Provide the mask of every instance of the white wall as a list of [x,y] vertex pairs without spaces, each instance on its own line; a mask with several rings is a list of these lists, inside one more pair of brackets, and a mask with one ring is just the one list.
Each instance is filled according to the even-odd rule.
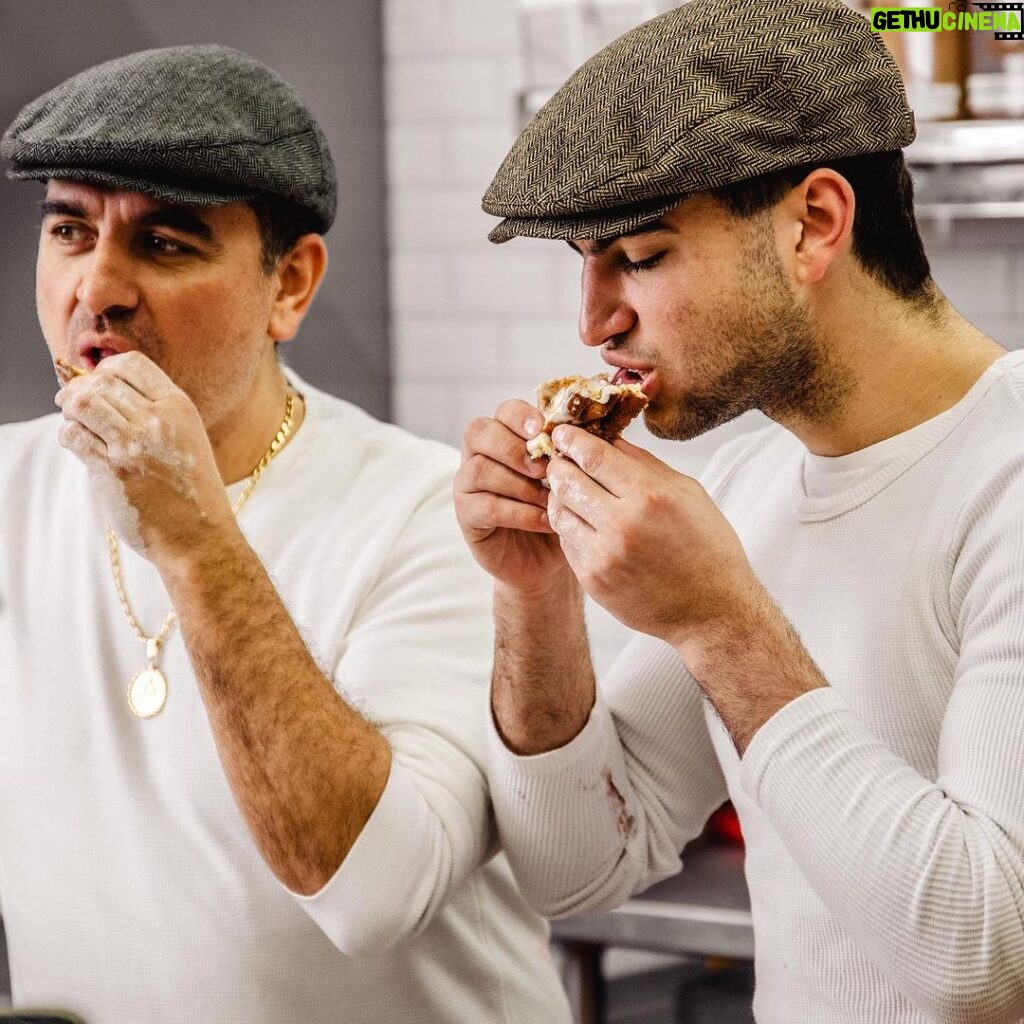
[[[509,0],[385,0],[385,50],[392,315],[393,410],[397,421],[415,432],[459,445],[465,424],[476,415],[490,414],[505,397],[531,398],[538,380],[563,374],[604,369],[596,353],[585,351],[576,338],[579,256],[560,243],[519,238],[497,247],[485,238],[495,221],[480,210],[480,199],[496,168],[516,137],[516,95],[522,84],[514,3]],[[626,631],[596,608],[590,630],[598,666],[606,665],[621,646]],[[696,473],[720,438],[709,437],[669,448],[676,465]],[[638,425],[629,437],[648,437]]]
[[[394,415],[401,424],[417,432],[458,444],[465,424],[510,396],[530,397],[538,380],[571,372],[596,371],[602,367],[596,353],[583,350],[576,337],[579,256],[558,242],[519,239],[498,247],[485,240],[494,219],[480,212],[480,197],[516,135],[516,95],[522,84],[515,0],[385,0],[385,49],[392,314]],[[947,240],[931,228],[924,231],[938,284],[969,318],[1007,347],[1024,347],[1024,222],[958,224]],[[686,472],[698,473],[710,452],[726,437],[761,422],[756,414],[686,444],[652,443],[659,454]],[[602,614],[590,629],[599,666],[615,654],[625,636],[620,626]],[[639,425],[627,436],[651,440]]]

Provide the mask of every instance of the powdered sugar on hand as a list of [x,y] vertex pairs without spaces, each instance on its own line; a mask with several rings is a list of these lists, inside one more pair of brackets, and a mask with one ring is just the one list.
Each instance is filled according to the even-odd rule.
[[89,478],[95,496],[106,521],[122,541],[141,554],[145,555],[145,546],[141,535],[139,514],[129,502],[124,482],[107,469],[89,469]]
[[127,441],[122,448],[109,451],[109,467],[90,469],[90,475],[97,498],[112,529],[127,544],[139,553],[145,555],[145,544],[139,510],[134,505],[130,494],[132,477],[145,476],[151,481],[158,480],[187,502],[196,505],[200,499],[192,477],[198,461],[193,453],[175,448],[171,443],[157,439],[137,436]]

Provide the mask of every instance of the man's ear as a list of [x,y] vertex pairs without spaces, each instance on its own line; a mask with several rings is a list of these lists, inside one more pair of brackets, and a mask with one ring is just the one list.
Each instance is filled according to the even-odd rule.
[[831,266],[851,249],[855,209],[855,195],[848,181],[836,171],[823,167],[812,172],[782,201],[791,217],[793,247],[791,251],[793,271],[800,284],[814,284],[821,281]]
[[320,234],[311,233],[301,237],[290,252],[282,256],[274,273],[278,286],[271,311],[267,331],[274,342],[287,341],[294,337],[314,297],[326,270],[328,260],[326,246]]

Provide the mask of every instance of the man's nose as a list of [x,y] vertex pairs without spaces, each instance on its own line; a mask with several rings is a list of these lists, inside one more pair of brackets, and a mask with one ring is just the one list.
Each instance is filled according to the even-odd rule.
[[609,342],[616,343],[634,326],[636,319],[635,313],[626,301],[616,271],[599,266],[596,260],[585,258],[581,281],[581,300],[578,330],[581,341],[586,345],[596,347]]
[[135,308],[138,302],[138,290],[133,271],[131,257],[110,240],[99,240],[84,260],[83,271],[76,293],[77,301],[93,315],[111,315]]

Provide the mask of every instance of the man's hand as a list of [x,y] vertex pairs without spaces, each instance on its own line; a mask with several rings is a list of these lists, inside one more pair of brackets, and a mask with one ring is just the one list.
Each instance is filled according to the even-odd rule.
[[389,777],[392,751],[383,735],[345,702],[315,662],[269,576],[237,527],[202,419],[194,404],[157,366],[137,351],[105,358],[95,372],[71,379],[56,397],[65,417],[60,441],[89,468],[113,528],[157,567],[176,611],[225,774],[261,854],[279,879],[292,890],[310,895],[322,887],[342,863],[372,813]]
[[111,526],[128,543],[151,559],[187,550],[213,524],[231,525],[233,516],[202,419],[192,401],[150,359],[135,351],[104,358],[95,372],[73,378],[56,394],[65,419],[58,439],[87,466]]
[[559,535],[563,552],[587,593],[626,625],[679,646],[732,611],[747,599],[756,581],[737,535],[697,481],[678,473],[647,452],[621,439],[612,445],[576,427],[558,427],[552,439],[564,457],[553,458],[548,474],[551,489],[548,506],[549,521]]
[[594,701],[594,682],[584,624],[583,594],[561,550],[559,539],[547,519],[548,492],[541,482],[548,469],[547,460],[531,460],[525,442],[539,432],[543,422],[537,409],[522,401],[505,401],[492,419],[476,419],[466,430],[462,464],[455,478],[455,508],[464,537],[478,563],[495,578],[495,653],[492,686],[492,708],[497,729],[510,749],[522,754],[537,754],[566,744],[584,727]]
[[469,424],[465,434],[461,466],[455,477],[454,490],[455,508],[462,532],[477,562],[509,591],[528,596],[548,592],[558,581],[565,582],[571,575],[547,516],[548,492],[541,481],[547,470],[547,460],[532,460],[526,451],[526,440],[536,435],[542,426],[539,411],[522,400],[503,402],[492,419],[480,417]]
[[564,458],[554,458],[547,474],[550,482],[549,521],[558,533],[565,556],[587,593],[628,626],[671,643],[719,714],[741,755],[758,728],[782,707],[802,694],[827,684],[787,620],[756,577],[734,530],[698,482],[673,470],[648,453],[620,439],[611,445],[575,427],[559,426],[552,439]]

